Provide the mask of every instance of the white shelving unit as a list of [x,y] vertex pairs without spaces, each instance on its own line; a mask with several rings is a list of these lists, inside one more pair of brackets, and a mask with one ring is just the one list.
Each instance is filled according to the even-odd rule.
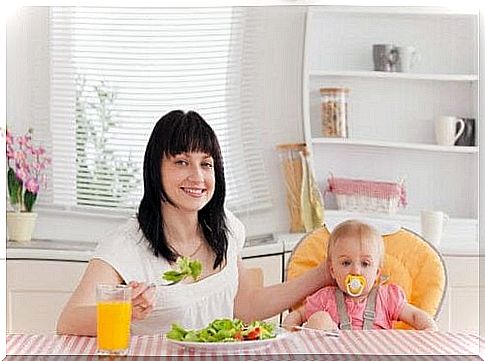
[[433,144],[410,143],[398,142],[375,141],[362,139],[336,138],[317,137],[310,140],[314,144],[336,144],[347,145],[364,146],[383,147],[394,148],[409,149],[440,152],[463,153],[478,153],[478,146],[471,147],[463,146],[444,146]]
[[478,75],[474,74],[425,74],[409,73],[387,72],[365,71],[334,71],[316,70],[309,73],[310,76],[322,76],[345,77],[377,78],[398,79],[428,80],[441,81],[466,82],[473,82],[478,80]]
[[[434,133],[434,119],[441,115],[452,115],[476,119],[475,133],[478,133],[478,14],[441,8],[384,7],[342,7],[310,6],[307,12],[303,80],[303,111],[305,140],[312,153],[317,181],[322,189],[326,189],[326,179],[330,173],[342,177],[391,181],[405,177],[409,206],[399,212],[417,216],[422,208],[443,210],[452,217],[476,219],[478,212],[478,146],[462,147],[436,145]],[[320,87],[349,87],[348,138],[326,138],[321,135]],[[409,73],[380,72],[373,71],[372,44],[388,43],[400,46],[414,46],[420,54],[420,60]],[[332,197],[326,197],[326,208],[333,208]]]

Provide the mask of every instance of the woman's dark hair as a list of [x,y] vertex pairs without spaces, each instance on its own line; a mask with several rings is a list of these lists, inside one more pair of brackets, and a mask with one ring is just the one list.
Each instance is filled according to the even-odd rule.
[[144,186],[144,194],[139,206],[138,215],[137,215],[140,228],[147,239],[155,256],[160,256],[173,263],[178,255],[169,245],[165,236],[163,216],[161,210],[161,202],[167,202],[175,206],[166,193],[162,185],[161,176],[161,162],[164,156],[173,156],[186,152],[203,152],[212,156],[214,162],[215,188],[212,198],[198,213],[199,224],[208,243],[216,255],[214,269],[225,261],[228,244],[228,232],[224,210],[225,190],[225,181],[222,157],[220,147],[216,135],[213,130],[199,114],[193,111],[184,112],[179,109],[168,113],[161,118],[154,127],[148,142],[145,153],[143,170]]

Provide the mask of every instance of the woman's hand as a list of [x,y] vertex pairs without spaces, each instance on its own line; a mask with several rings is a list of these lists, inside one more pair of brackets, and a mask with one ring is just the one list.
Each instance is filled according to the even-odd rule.
[[321,277],[321,283],[322,281],[321,287],[334,286],[336,285],[335,279],[332,276],[330,272],[330,262],[327,257],[325,261],[320,263],[317,267],[318,271],[318,275],[322,276]]
[[132,288],[132,320],[141,320],[146,318],[150,314],[153,309],[154,304],[155,300],[155,292],[156,288],[152,285],[148,285],[142,282],[132,281],[127,285]]

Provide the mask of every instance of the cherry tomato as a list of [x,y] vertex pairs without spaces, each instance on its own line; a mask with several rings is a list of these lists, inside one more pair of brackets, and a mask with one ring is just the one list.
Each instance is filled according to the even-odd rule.
[[256,340],[260,338],[261,331],[260,327],[256,327],[248,333],[246,337],[247,340]]

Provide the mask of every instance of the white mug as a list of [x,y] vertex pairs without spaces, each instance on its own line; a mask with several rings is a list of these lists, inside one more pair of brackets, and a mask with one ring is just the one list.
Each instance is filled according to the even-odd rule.
[[401,72],[408,72],[414,67],[417,62],[419,62],[421,57],[414,47],[410,46],[401,46],[396,48],[397,56],[396,67],[396,71]]
[[439,246],[442,236],[443,229],[449,220],[448,215],[441,211],[422,210],[421,213],[421,234],[424,239],[435,246]]
[[[461,136],[465,128],[465,124],[463,119],[457,117],[451,116],[439,116],[435,121],[435,132],[436,140],[439,145],[451,146],[455,144],[456,140]],[[459,128],[456,132],[456,124],[459,124]]]

